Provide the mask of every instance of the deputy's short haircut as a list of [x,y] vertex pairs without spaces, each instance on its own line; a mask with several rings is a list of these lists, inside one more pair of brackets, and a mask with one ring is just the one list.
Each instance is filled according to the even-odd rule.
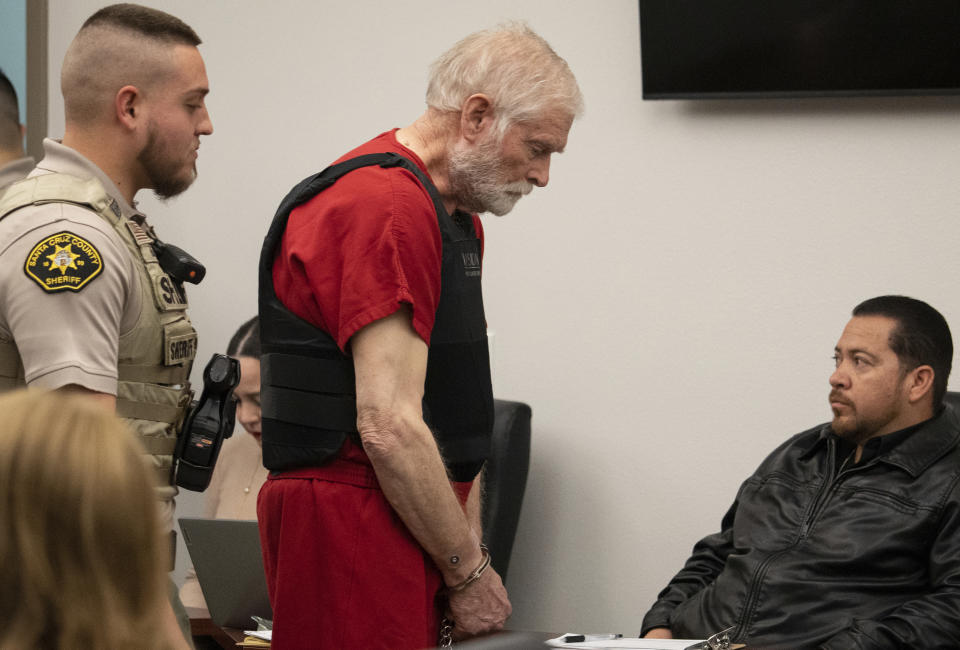
[[201,43],[201,39],[193,29],[177,17],[159,10],[131,3],[119,3],[102,8],[89,17],[84,23],[80,30],[93,26],[110,26],[135,31],[147,37],[197,46]]
[[115,95],[123,86],[132,85],[143,91],[148,91],[164,82],[174,71],[170,50],[179,47],[196,47],[201,42],[196,32],[180,19],[162,11],[125,2],[104,7],[88,18],[67,50],[61,70],[61,87],[68,130],[74,125],[88,126],[98,123],[111,113]]

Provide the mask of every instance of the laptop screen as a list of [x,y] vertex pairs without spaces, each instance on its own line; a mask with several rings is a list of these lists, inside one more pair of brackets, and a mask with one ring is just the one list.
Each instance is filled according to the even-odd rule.
[[265,579],[257,522],[253,520],[214,519],[183,517],[179,521],[184,540],[195,569],[200,586],[209,609],[211,619],[217,626],[244,629],[256,629],[252,616],[273,619]]

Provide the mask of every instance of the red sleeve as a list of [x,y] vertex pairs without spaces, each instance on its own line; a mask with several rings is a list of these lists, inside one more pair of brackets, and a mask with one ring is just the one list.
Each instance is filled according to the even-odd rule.
[[274,269],[274,281],[278,297],[291,311],[329,333],[345,353],[351,336],[367,324],[392,314],[404,303],[413,309],[413,327],[428,346],[440,294],[440,276],[442,245],[436,214],[428,194],[410,172],[398,168],[385,170],[378,167],[366,167],[349,173],[319,195],[291,213]]
[[474,225],[475,231],[480,242],[480,247],[481,263],[483,258],[484,250],[484,243],[485,245],[484,233],[481,220],[478,215],[474,214],[472,217]]

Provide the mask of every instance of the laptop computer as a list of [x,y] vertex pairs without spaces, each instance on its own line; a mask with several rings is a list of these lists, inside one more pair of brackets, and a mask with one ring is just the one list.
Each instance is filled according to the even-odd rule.
[[273,619],[269,600],[263,566],[257,521],[182,517],[178,521],[212,620],[217,626],[244,629],[257,629],[252,616]]

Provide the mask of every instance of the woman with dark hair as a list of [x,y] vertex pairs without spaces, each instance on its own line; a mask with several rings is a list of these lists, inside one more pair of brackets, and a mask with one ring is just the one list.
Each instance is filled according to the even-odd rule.
[[[234,392],[237,402],[236,419],[247,434],[236,434],[224,442],[206,496],[204,516],[210,518],[255,520],[257,495],[269,472],[263,467],[260,440],[261,431],[260,408],[260,343],[258,318],[254,317],[240,326],[229,342],[227,350],[228,355],[237,358],[241,367],[240,381]],[[192,566],[180,591],[180,598],[186,607],[206,608],[206,603]]]
[[[241,376],[240,381],[234,392],[237,402],[237,420],[243,427],[257,442],[257,460],[262,470],[262,463],[259,452],[261,431],[260,418],[261,414],[260,403],[260,342],[258,317],[254,317],[241,325],[228,344],[227,354],[238,359],[241,367]],[[256,519],[255,503],[256,499],[254,494],[254,508],[251,512],[251,519]],[[221,453],[227,451],[225,446]],[[212,494],[208,489],[208,495]]]

